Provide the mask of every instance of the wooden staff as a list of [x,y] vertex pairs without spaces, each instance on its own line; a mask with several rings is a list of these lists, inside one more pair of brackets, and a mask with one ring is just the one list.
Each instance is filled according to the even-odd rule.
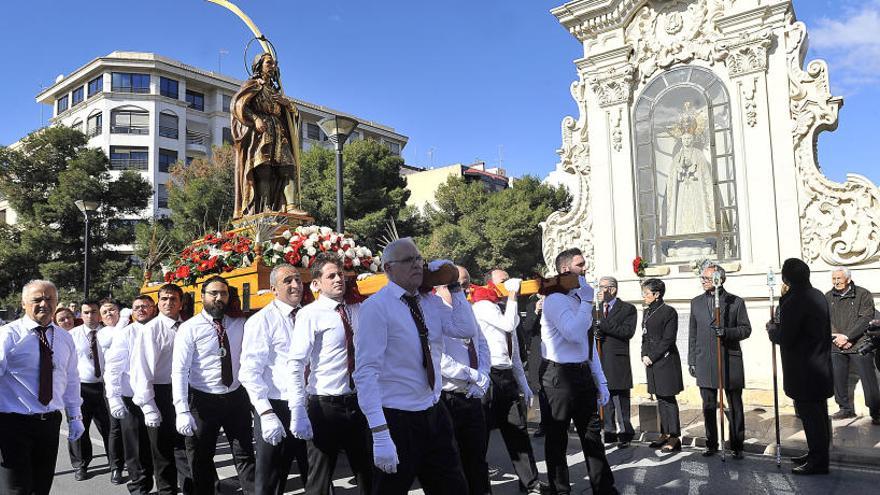
[[[771,340],[772,358],[772,370],[773,386],[774,408],[775,431],[776,437],[776,460],[777,468],[781,468],[781,445],[778,394],[777,361],[776,345]],[[774,272],[770,268],[767,275],[767,284],[769,288],[769,293],[770,313],[771,321],[778,323],[775,312],[774,301],[774,287],[776,283]]]
[[[718,402],[720,422],[719,426],[720,438],[720,456],[723,463],[725,460],[725,454],[724,445],[725,441],[724,420],[724,378],[722,352],[722,337],[716,336],[718,375]],[[721,327],[721,321],[720,298],[719,290],[721,286],[721,273],[717,270],[713,272],[713,285],[715,289],[714,297],[715,303],[715,314],[714,319],[716,327]]]
[[[600,317],[599,294],[599,281],[595,280],[594,302],[593,300],[595,315],[593,321],[594,335],[598,357],[601,365],[603,355],[602,346],[602,342],[595,334],[595,330],[597,329]],[[599,404],[599,412],[600,420],[604,423],[604,406]]]

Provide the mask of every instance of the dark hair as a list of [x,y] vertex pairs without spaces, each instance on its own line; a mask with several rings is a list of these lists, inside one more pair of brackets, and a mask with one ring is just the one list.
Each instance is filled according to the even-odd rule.
[[797,258],[789,258],[783,263],[782,270],[782,275],[784,280],[789,286],[804,285],[809,285],[810,273],[810,268],[805,262]]
[[485,272],[483,279],[483,285],[488,285],[492,280],[492,273],[497,270],[498,271],[505,271],[504,269],[499,266],[494,266],[496,267],[491,268]]
[[557,273],[561,273],[563,266],[568,264],[572,261],[575,256],[583,256],[582,251],[578,248],[571,248],[561,252],[556,256],[555,261],[555,265]]
[[100,303],[95,300],[91,299],[89,300],[85,300],[81,302],[81,306],[86,306],[86,305],[90,306],[94,306],[98,308],[100,308]]
[[154,304],[155,304],[155,302],[151,296],[144,294],[140,294],[133,299],[132,304],[134,304],[134,301],[142,300],[144,301],[148,301]]
[[99,307],[100,307],[106,304],[111,304],[116,305],[117,309],[121,309],[122,306],[119,303],[119,302],[111,298],[105,298],[98,301]]
[[665,293],[665,284],[662,280],[655,278],[650,278],[645,280],[641,283],[641,287],[646,289],[653,293],[659,294],[659,298],[662,299]]
[[59,313],[66,311],[70,313],[75,317],[75,313],[70,309],[66,306],[60,306],[60,305],[55,309],[53,320],[56,318]]
[[166,283],[160,287],[157,293],[161,295],[163,292],[176,294],[179,298],[183,299],[183,291],[178,285],[171,283]]
[[214,275],[203,282],[201,288],[201,292],[204,296],[207,286],[213,283],[218,282],[224,284],[229,290],[229,284],[222,276]]
[[336,265],[342,272],[343,268],[343,263],[339,256],[335,253],[329,252],[319,252],[314,258],[310,267],[310,273],[313,280],[317,280],[321,277],[323,268],[325,265],[330,264]]

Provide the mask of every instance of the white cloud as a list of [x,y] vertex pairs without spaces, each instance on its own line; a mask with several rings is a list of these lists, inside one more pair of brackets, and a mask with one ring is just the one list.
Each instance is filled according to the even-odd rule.
[[809,31],[811,43],[816,55],[828,61],[832,80],[832,92],[840,94],[853,93],[864,87],[880,84],[880,7],[880,0],[873,0],[862,4],[857,8],[844,9],[840,18],[823,17],[818,20],[815,27]]

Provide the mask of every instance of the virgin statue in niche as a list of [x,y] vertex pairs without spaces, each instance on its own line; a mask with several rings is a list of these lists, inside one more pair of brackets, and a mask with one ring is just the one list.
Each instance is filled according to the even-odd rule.
[[692,110],[690,101],[685,103],[677,123],[669,129],[669,134],[678,140],[678,149],[674,154],[670,164],[666,187],[666,225],[665,234],[669,236],[712,232],[716,231],[715,206],[711,167],[704,150],[704,137],[706,126],[706,116],[701,112]]

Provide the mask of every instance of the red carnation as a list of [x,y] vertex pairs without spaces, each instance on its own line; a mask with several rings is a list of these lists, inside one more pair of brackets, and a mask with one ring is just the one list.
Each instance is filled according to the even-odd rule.
[[190,267],[187,265],[182,265],[177,268],[175,274],[178,279],[184,279],[190,276]]

